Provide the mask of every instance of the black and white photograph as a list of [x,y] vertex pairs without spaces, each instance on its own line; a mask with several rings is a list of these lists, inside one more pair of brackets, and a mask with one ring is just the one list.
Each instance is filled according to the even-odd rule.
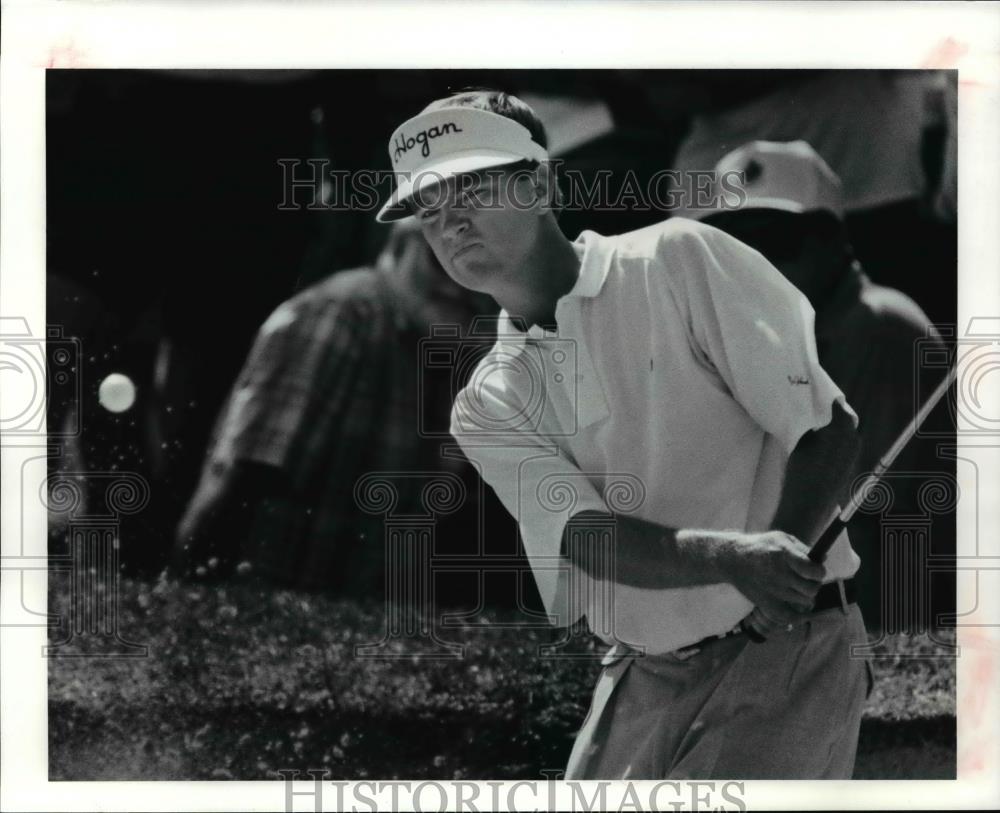
[[[31,141],[4,115],[4,140],[34,171],[4,159],[3,454],[3,780],[19,779],[3,809],[636,809],[753,809],[758,780],[795,780],[801,809],[830,806],[829,787],[871,809],[912,804],[884,789],[930,779],[996,793],[993,715],[997,667],[992,498],[997,441],[996,367],[1000,329],[995,230],[996,150],[997,32],[976,41],[914,22],[914,45],[897,61],[865,58],[879,49],[861,35],[841,60],[769,55],[760,43],[743,43],[747,58],[625,59],[552,58],[561,13],[529,24],[507,60],[456,39],[512,37],[513,22],[457,27],[438,59],[398,61],[322,53],[318,31],[281,47],[259,30],[260,60],[227,56],[232,30],[201,58],[138,56],[134,39],[44,34],[38,62],[6,47],[5,104],[22,85]],[[316,20],[351,20],[359,32],[380,15],[333,4]],[[717,3],[718,11],[796,12],[797,3]],[[871,4],[876,19],[908,19],[912,4]],[[645,9],[663,31],[687,5]],[[13,676],[37,693],[22,703],[11,689]],[[429,3],[435,20],[467,7]],[[19,207],[18,192],[34,179],[33,203]]]

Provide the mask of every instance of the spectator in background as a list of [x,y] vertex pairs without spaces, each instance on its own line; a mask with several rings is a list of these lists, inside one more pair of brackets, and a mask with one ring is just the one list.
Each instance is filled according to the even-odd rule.
[[[433,472],[448,468],[475,482],[470,464],[441,457],[440,439],[420,435],[418,397],[446,434],[451,400],[450,380],[437,387],[429,378],[419,387],[418,342],[435,323],[467,325],[476,316],[492,312],[496,306],[489,297],[465,292],[445,275],[411,220],[395,227],[375,266],[340,272],[307,288],[277,308],[260,329],[245,364],[218,419],[199,483],[178,529],[175,564],[182,571],[227,573],[241,558],[262,578],[288,586],[334,590],[340,595],[381,595],[384,582],[383,518],[364,513],[354,502],[355,482],[369,472]],[[402,493],[397,510],[404,513],[419,495]],[[517,541],[512,522],[508,522],[509,537]]]
[[[727,154],[714,169],[719,180],[729,173],[743,173],[745,197],[738,209],[703,209],[691,214],[731,234],[759,251],[805,294],[816,313],[815,326],[819,364],[833,378],[859,416],[862,445],[851,480],[870,471],[902,432],[937,381],[916,378],[918,341],[925,338],[945,346],[921,308],[904,293],[871,282],[853,255],[844,221],[845,208],[841,183],[825,161],[804,141],[785,143],[754,141]],[[873,628],[881,625],[881,517],[859,511],[849,527],[851,541],[864,563],[858,575],[863,613]],[[942,467],[926,442],[917,440],[904,450],[892,470],[930,473]],[[894,512],[920,514],[917,498],[918,479],[894,482]]]
[[[955,200],[954,149],[947,135],[954,132],[956,107],[949,104],[957,72],[913,71],[832,70],[781,87],[747,102],[696,115],[672,165],[681,172],[707,171],[736,146],[755,140],[783,141],[806,140],[841,179],[844,216],[857,254],[874,281],[900,289],[914,298],[935,323],[953,324],[956,320],[957,294],[957,262],[955,221],[943,202]],[[675,214],[690,215],[690,211],[679,209]]]

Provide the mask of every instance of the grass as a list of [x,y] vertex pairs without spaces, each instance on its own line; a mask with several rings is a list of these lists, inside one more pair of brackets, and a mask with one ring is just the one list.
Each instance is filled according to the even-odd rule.
[[[51,779],[128,780],[275,779],[278,769],[327,768],[331,778],[541,778],[543,769],[562,770],[591,695],[601,646],[588,637],[572,641],[577,660],[539,658],[539,648],[554,641],[554,630],[501,627],[494,622],[525,622],[513,613],[491,614],[489,627],[466,624],[442,631],[442,637],[462,645],[461,659],[437,660],[434,642],[392,641],[386,651],[396,657],[376,660],[354,658],[355,647],[380,641],[386,623],[382,606],[236,583],[216,586],[124,580],[119,596],[119,629],[123,638],[149,646],[147,658],[57,657],[49,662],[49,746]],[[863,724],[856,775],[863,778],[915,776],[941,778],[954,775],[955,665],[944,645],[896,636],[875,644],[876,685]],[[53,579],[49,611],[67,614],[69,602],[67,587]],[[59,653],[86,654],[86,639],[73,639]]]

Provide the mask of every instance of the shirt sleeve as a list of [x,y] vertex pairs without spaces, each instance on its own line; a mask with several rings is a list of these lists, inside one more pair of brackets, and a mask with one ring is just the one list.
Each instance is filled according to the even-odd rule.
[[734,398],[765,431],[774,436],[789,455],[803,435],[830,423],[834,403],[839,402],[858,425],[858,420],[842,392],[819,364],[814,331],[814,311],[806,298],[759,253],[717,229],[698,224],[672,240],[661,242],[660,256],[675,272],[667,275],[688,321],[693,347],[705,363],[714,370]]
[[586,595],[593,589],[590,578],[561,554],[561,543],[566,524],[573,515],[588,510],[607,512],[608,508],[592,481],[557,444],[545,437],[546,414],[529,414],[523,399],[502,370],[483,375],[493,362],[488,355],[471,378],[472,383],[459,393],[452,409],[451,432],[467,457],[517,522],[537,586],[546,609],[556,626],[570,626],[586,612]]
[[328,302],[324,308],[297,308],[286,302],[275,310],[258,331],[252,347],[216,424],[210,460],[214,463],[230,464],[238,460],[262,463],[281,468],[285,465],[293,440],[310,411],[317,389],[318,372],[325,359],[331,356],[340,359],[338,365],[347,366],[361,351],[354,319],[349,309],[337,302]]

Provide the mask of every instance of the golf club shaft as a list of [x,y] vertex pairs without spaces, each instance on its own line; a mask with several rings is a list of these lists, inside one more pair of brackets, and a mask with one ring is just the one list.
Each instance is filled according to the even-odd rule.
[[901,452],[912,439],[929,414],[944,396],[955,379],[957,372],[957,364],[951,367],[948,374],[941,382],[916,414],[911,422],[881,459],[860,487],[853,492],[848,505],[827,527],[810,549],[809,558],[814,562],[821,563],[840,534],[865,500],[872,487],[879,482]]

